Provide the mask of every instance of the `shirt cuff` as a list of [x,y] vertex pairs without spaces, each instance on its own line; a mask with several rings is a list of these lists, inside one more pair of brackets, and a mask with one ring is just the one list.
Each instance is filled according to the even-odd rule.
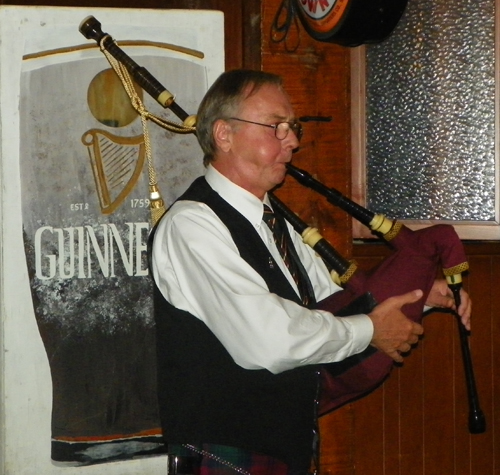
[[352,344],[350,353],[348,356],[356,354],[361,352],[367,348],[373,338],[374,328],[372,320],[366,314],[359,314],[346,317],[342,317],[342,320],[347,320],[351,326],[352,332]]

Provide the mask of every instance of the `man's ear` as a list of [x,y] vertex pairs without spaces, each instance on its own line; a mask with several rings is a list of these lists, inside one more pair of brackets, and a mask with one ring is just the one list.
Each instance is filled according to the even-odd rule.
[[231,146],[232,133],[232,129],[229,123],[219,118],[214,124],[213,129],[213,135],[217,148],[224,152],[229,151]]

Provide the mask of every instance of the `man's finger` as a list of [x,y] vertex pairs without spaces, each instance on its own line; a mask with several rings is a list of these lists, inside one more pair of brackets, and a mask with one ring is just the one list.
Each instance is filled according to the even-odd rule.
[[390,357],[396,362],[399,363],[405,362],[403,357],[398,351],[394,350],[390,352],[385,353]]
[[392,300],[396,303],[396,307],[400,308],[405,305],[411,303],[413,303],[417,301],[423,297],[423,291],[419,289],[415,290],[414,290],[407,293],[392,297]]
[[[413,322],[412,321],[413,325],[412,332],[414,335],[422,335],[424,332],[423,326],[417,323]],[[417,339],[418,341],[418,338]]]

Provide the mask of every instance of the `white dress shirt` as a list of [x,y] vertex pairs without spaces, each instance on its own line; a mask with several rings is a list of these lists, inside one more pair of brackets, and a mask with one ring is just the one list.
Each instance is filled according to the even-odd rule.
[[[178,201],[171,207],[158,226],[153,247],[153,276],[162,294],[175,307],[187,311],[203,321],[222,343],[237,364],[247,369],[265,369],[277,373],[304,365],[339,361],[366,348],[374,335],[372,321],[365,315],[337,318],[327,311],[310,310],[270,292],[264,280],[240,255],[230,233],[212,209],[203,203],[190,201]],[[250,221],[296,290],[295,285],[279,254],[270,231],[262,220],[263,204],[258,198],[230,181],[210,165],[205,176],[211,187],[226,201]],[[299,256],[310,278],[317,301],[341,289],[332,280],[324,263],[309,246],[305,245],[290,226],[290,233]]]

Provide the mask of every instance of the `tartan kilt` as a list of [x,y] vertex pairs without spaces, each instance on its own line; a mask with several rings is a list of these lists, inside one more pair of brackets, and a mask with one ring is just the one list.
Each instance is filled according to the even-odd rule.
[[[193,475],[234,475],[239,473],[243,475],[247,474],[252,475],[307,475],[307,471],[300,471],[290,470],[286,464],[278,459],[261,454],[232,447],[214,444],[168,444],[168,452],[170,456],[178,456],[184,460],[189,459],[189,465]],[[176,470],[171,468],[168,475],[176,474]],[[190,472],[178,471],[179,475]]]

